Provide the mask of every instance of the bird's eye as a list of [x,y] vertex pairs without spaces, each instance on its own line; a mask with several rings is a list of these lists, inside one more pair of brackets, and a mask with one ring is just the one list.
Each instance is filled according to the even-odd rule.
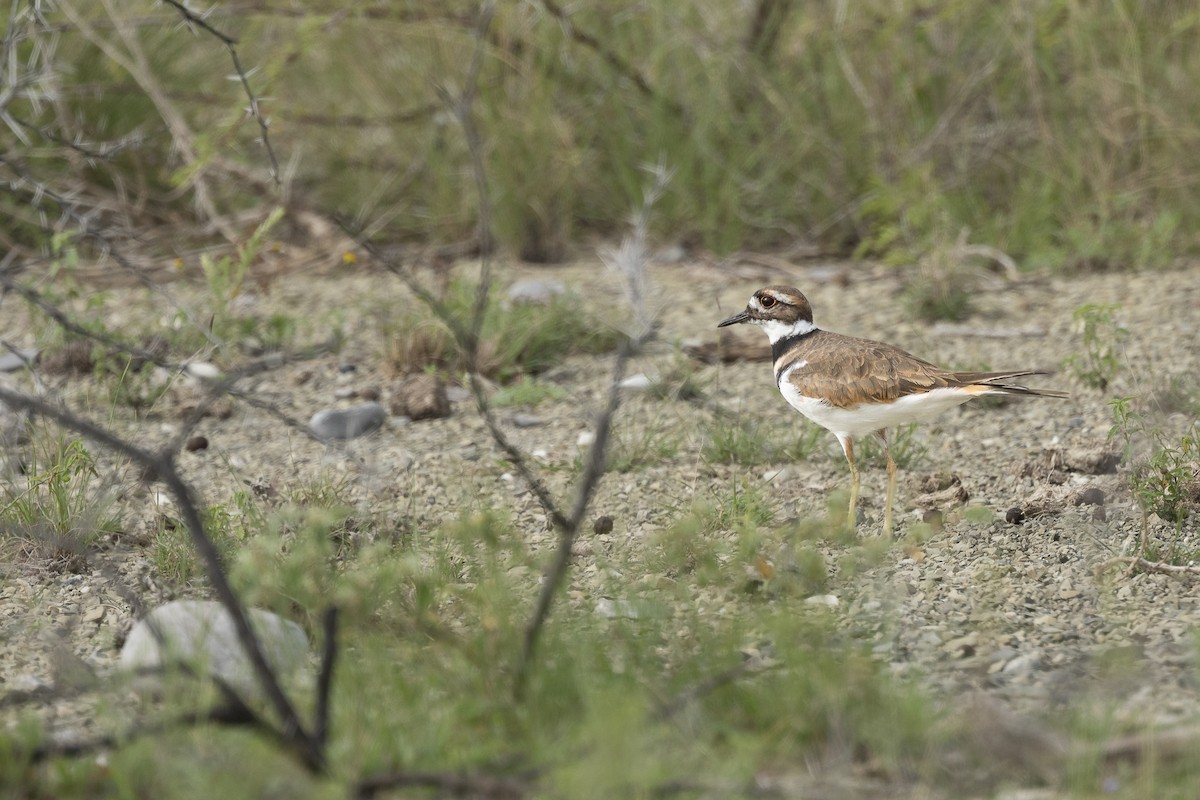
[[777,301],[773,296],[765,295],[760,298],[760,303],[763,308],[770,308],[776,305]]

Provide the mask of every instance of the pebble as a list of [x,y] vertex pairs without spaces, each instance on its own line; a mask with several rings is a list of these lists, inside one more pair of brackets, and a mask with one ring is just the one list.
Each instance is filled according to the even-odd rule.
[[588,430],[590,431],[584,431],[579,434],[577,438],[577,446],[582,447],[587,447],[594,443],[595,439],[595,432]]
[[191,362],[185,366],[185,370],[190,376],[203,379],[214,380],[220,377],[222,373],[220,369],[211,363],[205,362]]
[[615,600],[608,598],[601,598],[596,601],[594,608],[595,613],[602,617],[609,619],[619,618],[638,619],[639,615],[635,606],[627,600]]
[[509,288],[507,294],[509,301],[516,303],[526,303],[542,305],[549,303],[566,292],[566,287],[563,281],[528,278],[516,281]]
[[185,445],[185,450],[189,452],[195,452],[207,449],[209,445],[209,440],[205,437],[200,435],[189,438]]
[[803,602],[807,605],[824,607],[830,609],[837,608],[840,602],[837,596],[830,594],[820,594],[807,597]]
[[1024,654],[1019,655],[1005,663],[1002,670],[1005,673],[1010,673],[1019,674],[1029,672],[1037,668],[1040,664],[1041,660],[1041,656],[1040,652],[1035,650]]
[[513,415],[512,422],[517,428],[527,428],[539,426],[544,424],[544,420],[538,415],[520,412]]
[[32,363],[37,357],[39,352],[36,348],[32,348],[24,349],[18,348],[16,352],[6,352],[0,355],[0,372],[13,372],[24,368],[28,363]]
[[315,413],[310,420],[310,428],[320,440],[344,440],[356,438],[370,433],[380,428],[387,418],[387,412],[379,403],[370,402],[345,410],[322,410]]
[[626,378],[620,382],[620,389],[632,391],[644,391],[648,390],[654,385],[654,381],[646,375],[640,373]]
[[450,386],[445,389],[447,399],[452,403],[458,403],[469,399],[471,395],[469,390],[460,386]]

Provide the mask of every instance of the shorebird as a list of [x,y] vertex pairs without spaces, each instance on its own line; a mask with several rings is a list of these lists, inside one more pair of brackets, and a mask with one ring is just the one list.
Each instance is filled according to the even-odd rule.
[[860,476],[854,457],[854,440],[873,433],[881,439],[887,461],[888,480],[884,520],[884,535],[892,534],[896,468],[889,446],[887,428],[921,420],[976,398],[989,395],[1066,398],[1065,392],[1030,388],[1009,382],[1017,378],[1048,373],[1030,369],[989,372],[956,372],[945,370],[889,344],[822,330],[814,325],[811,304],[799,290],[784,286],[768,286],[754,293],[745,309],[718,323],[718,328],[747,322],[763,328],[771,342],[777,386],[788,403],[807,418],[832,432],[840,443],[852,473],[848,524],[855,528]]

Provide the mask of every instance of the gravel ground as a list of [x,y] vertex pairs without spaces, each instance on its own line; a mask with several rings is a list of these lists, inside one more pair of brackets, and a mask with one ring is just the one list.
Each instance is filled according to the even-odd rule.
[[[894,272],[858,265],[742,265],[732,267],[690,264],[655,265],[650,302],[660,311],[660,336],[631,367],[631,374],[663,375],[684,361],[679,345],[716,341],[716,325],[765,283],[795,284],[808,294],[821,327],[892,342],[930,360],[958,368],[1056,368],[1080,347],[1071,314],[1082,303],[1119,303],[1121,322],[1130,330],[1116,381],[1103,393],[1084,387],[1067,371],[1034,384],[1072,391],[1071,399],[967,405],[921,427],[915,437],[925,456],[902,472],[897,502],[899,543],[880,564],[852,578],[833,580],[838,624],[871,641],[878,658],[899,674],[915,674],[940,697],[979,689],[1023,712],[1095,702],[1139,721],[1169,723],[1197,716],[1196,662],[1200,579],[1096,568],[1134,545],[1143,520],[1125,485],[1124,469],[1100,475],[1088,459],[1108,449],[1112,397],[1162,391],[1172,376],[1200,375],[1200,270],[1023,279],[1015,284],[981,275],[974,314],[964,326],[931,326],[906,316]],[[209,504],[248,484],[281,488],[313,479],[345,480],[356,499],[426,526],[456,516],[464,507],[507,506],[534,544],[549,549],[553,538],[541,509],[499,457],[469,401],[458,399],[448,419],[399,424],[343,447],[327,447],[240,402],[227,419],[205,419],[198,431],[212,443],[207,450],[181,454],[181,464]],[[0,598],[0,691],[10,694],[83,682],[114,664],[119,640],[133,622],[129,591],[147,605],[195,591],[165,585],[150,566],[147,533],[156,513],[154,490],[118,480],[132,471],[103,460],[102,472],[119,490],[127,531],[76,572],[6,547]],[[848,470],[832,436],[822,433],[816,452],[805,462],[754,467],[708,464],[700,453],[713,414],[696,404],[657,400],[635,392],[620,411],[617,446],[631,448],[657,437],[679,443],[674,455],[637,471],[606,476],[593,510],[614,517],[613,530],[581,541],[570,599],[594,605],[603,581],[588,561],[595,548],[638,549],[700,497],[725,498],[732,481],[744,478],[763,484],[781,519],[822,513],[829,492],[847,486]],[[346,393],[380,386],[386,407],[391,377],[381,361],[380,319],[412,301],[393,278],[376,275],[279,281],[255,303],[313,322],[312,339],[322,338],[321,324],[343,319],[348,337],[343,353],[289,366],[246,382],[245,390],[305,422],[318,409],[354,405]],[[548,468],[571,465],[607,387],[609,358],[574,358],[544,377],[569,391],[569,399],[544,402],[532,411],[541,424],[517,428],[511,409],[500,412],[514,440]],[[695,365],[712,401],[786,442],[809,426],[777,395],[768,362]],[[44,376],[50,387],[144,445],[165,442],[176,429],[188,392],[177,387],[141,420],[116,418],[90,377]],[[598,308],[618,307],[621,293],[597,262],[553,268],[504,267],[498,275],[502,286],[520,278],[560,279]],[[903,538],[922,518],[923,482],[936,472],[956,475],[976,512],[946,502],[945,525],[920,542]],[[98,311],[114,329],[138,320],[166,320],[163,297],[131,289],[111,291]],[[878,532],[884,485],[883,469],[869,466],[864,472],[865,538]],[[81,728],[92,724],[86,702],[60,700],[40,707],[44,719]],[[8,313],[0,334],[19,345],[33,344],[25,315]],[[572,471],[549,469],[548,483],[562,493]],[[1004,521],[1010,507],[1042,512],[1014,525]],[[1170,430],[1183,430],[1189,420],[1177,413],[1158,420]],[[1103,492],[1104,503],[1072,504],[1091,488]],[[175,285],[172,295],[202,307],[184,284]],[[1194,516],[1182,543],[1200,548]],[[9,374],[0,380],[27,388],[27,375]],[[756,344],[759,330],[737,331]],[[1152,533],[1166,536],[1165,527],[1152,519]],[[18,712],[2,709],[10,725]]]

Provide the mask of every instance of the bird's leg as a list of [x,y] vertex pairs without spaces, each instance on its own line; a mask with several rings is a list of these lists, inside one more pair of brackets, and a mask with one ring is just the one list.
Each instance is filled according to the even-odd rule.
[[857,518],[856,510],[860,485],[860,476],[854,458],[853,440],[849,435],[842,436],[838,436],[848,462],[851,473],[851,489],[848,516],[848,525],[852,530],[856,528]]
[[890,537],[893,530],[893,506],[896,482],[896,465],[891,454],[886,430],[881,430],[877,434],[882,441],[886,457],[887,477],[887,487],[883,533],[884,537]]

